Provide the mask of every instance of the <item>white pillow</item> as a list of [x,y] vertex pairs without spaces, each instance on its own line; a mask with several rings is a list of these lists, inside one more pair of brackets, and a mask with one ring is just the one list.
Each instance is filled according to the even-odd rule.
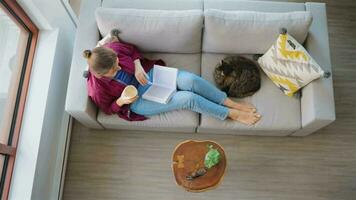
[[310,55],[301,44],[299,44],[291,35],[284,33],[286,34],[280,34],[279,36],[272,46],[263,56],[258,59],[258,62],[260,66],[269,78],[288,96],[293,96],[296,92],[309,83],[314,80],[326,75],[323,70]]
[[120,39],[126,42],[134,44],[139,47],[141,51],[148,52],[161,52],[184,53],[197,53],[201,52],[201,33],[203,25],[203,10],[181,10],[177,11],[167,10],[155,10],[133,9],[105,8],[98,8],[96,11],[96,21],[101,35],[105,35],[109,33],[111,29],[116,28],[120,30]]
[[203,39],[203,51],[206,52],[222,53],[241,54],[263,54],[269,49],[279,34],[278,30],[283,27],[287,28],[290,35],[296,38],[298,42],[303,43],[307,36],[308,31],[312,21],[312,16],[310,12],[306,11],[301,11],[281,13],[256,12],[254,11],[226,11],[214,9],[208,9],[204,11],[205,19],[205,27]]

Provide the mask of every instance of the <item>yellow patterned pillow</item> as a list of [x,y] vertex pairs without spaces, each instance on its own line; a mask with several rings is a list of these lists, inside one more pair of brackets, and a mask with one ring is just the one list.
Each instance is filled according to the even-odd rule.
[[312,81],[319,78],[324,75],[324,71],[322,69],[314,60],[308,53],[303,46],[298,43],[293,37],[286,33],[286,30],[282,30],[282,32],[279,36],[277,40],[267,52],[257,60],[263,70],[267,75],[285,94],[289,96],[293,96],[298,90]]

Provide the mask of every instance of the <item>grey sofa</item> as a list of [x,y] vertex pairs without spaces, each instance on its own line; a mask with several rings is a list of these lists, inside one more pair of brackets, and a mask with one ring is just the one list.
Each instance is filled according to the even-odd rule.
[[[252,126],[246,126],[234,121],[228,120],[222,121],[200,114],[185,110],[174,111],[152,116],[148,120],[136,122],[130,122],[119,118],[115,115],[107,115],[100,111],[87,96],[86,80],[82,76],[83,72],[87,67],[86,61],[82,57],[82,50],[87,49],[92,49],[100,38],[98,27],[95,17],[95,10],[100,7],[173,10],[203,10],[210,9],[273,12],[310,11],[314,18],[304,45],[316,61],[326,70],[331,71],[327,23],[325,4],[319,3],[291,3],[233,0],[121,0],[92,0],[82,2],[76,39],[67,93],[66,106],[66,111],[78,121],[88,127],[96,129],[116,129],[139,130],[174,132],[190,132],[224,134],[276,136],[305,136],[329,124],[335,120],[335,114],[332,78],[315,80],[302,89],[300,98],[291,98],[284,95],[262,72],[262,87],[256,94],[245,99],[255,105],[263,117],[260,122]],[[202,25],[201,36],[196,41],[200,46],[199,51],[176,52],[154,52],[144,51],[143,56],[150,58],[161,58],[170,66],[181,68],[193,72],[214,83],[212,73],[216,64],[224,57],[229,54],[237,54],[233,52],[213,51],[205,45],[207,32]],[[260,52],[248,52],[247,57],[251,54]]]

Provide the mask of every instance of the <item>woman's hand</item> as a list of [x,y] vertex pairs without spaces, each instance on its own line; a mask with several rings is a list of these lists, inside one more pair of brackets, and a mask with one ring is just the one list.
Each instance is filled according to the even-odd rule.
[[135,76],[137,80],[140,84],[144,86],[145,85],[148,83],[148,78],[147,80],[148,75],[147,74],[144,70],[141,64],[139,59],[137,59],[134,61],[135,65]]
[[130,104],[137,100],[139,96],[137,96],[130,98],[129,99],[121,96],[116,100],[116,102],[120,107],[126,104]]

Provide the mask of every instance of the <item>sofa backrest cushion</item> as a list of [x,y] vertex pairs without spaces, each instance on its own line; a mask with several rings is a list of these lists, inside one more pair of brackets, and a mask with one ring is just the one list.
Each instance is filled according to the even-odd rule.
[[116,28],[121,31],[120,36],[122,40],[136,45],[142,52],[156,52],[179,53],[197,53],[201,52],[201,39],[203,23],[203,11],[198,9],[194,10],[156,10],[134,9],[104,8],[98,8],[96,11],[96,21],[101,35],[106,35],[111,29]]
[[303,43],[307,36],[308,30],[312,21],[312,16],[310,12],[306,11],[301,11],[281,13],[269,12],[241,11],[228,11],[213,9],[208,9],[204,11],[205,19],[205,26],[203,38],[203,52],[218,53],[247,54],[263,54],[269,49],[278,36],[280,28],[287,28],[289,34],[296,38],[298,42]]
[[306,10],[305,5],[304,3],[286,2],[268,1],[263,1],[239,0],[204,0],[204,10],[208,9],[231,10],[248,11],[271,12],[285,12],[300,11],[304,11]]
[[102,7],[113,8],[133,8],[138,9],[169,10],[185,10],[198,9],[203,10],[203,0],[102,0]]

